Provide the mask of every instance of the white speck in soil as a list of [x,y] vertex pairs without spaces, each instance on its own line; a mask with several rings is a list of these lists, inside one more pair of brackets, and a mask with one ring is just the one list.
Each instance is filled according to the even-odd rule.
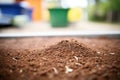
[[114,55],[116,53],[110,53],[108,54]]
[[79,63],[75,63],[75,65],[81,66],[81,64]]
[[13,57],[12,59],[15,61],[17,61],[17,59]]
[[21,68],[19,72],[22,73],[23,71]]
[[53,66],[54,73],[57,74],[58,74],[58,70],[54,67]]
[[78,62],[78,57],[77,56],[73,56],[77,62]]
[[41,59],[46,61],[48,59],[44,57]]
[[68,67],[69,66],[65,66],[65,70],[66,68],[65,73],[69,73],[73,71],[74,70]]
[[102,52],[97,52],[97,54],[100,54]]

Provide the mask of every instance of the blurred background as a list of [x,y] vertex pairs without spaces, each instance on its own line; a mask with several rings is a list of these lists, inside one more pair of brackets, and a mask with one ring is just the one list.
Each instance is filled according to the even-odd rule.
[[120,0],[0,0],[0,34],[3,33],[43,33],[50,34],[50,32],[56,32],[56,34],[59,32],[73,32],[71,31],[78,32],[85,32],[85,33],[89,32],[93,32],[97,33],[102,32],[120,32]]

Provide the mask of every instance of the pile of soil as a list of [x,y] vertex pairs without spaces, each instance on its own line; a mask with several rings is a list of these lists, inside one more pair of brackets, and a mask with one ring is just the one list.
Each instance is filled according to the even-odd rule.
[[49,41],[48,38],[28,38],[30,39],[24,38],[18,38],[16,39],[1,39],[0,42],[1,43],[0,48],[0,80],[120,80],[120,47],[119,49],[120,44],[120,40],[118,39],[104,39],[98,38],[94,39],[82,38],[49,38]]

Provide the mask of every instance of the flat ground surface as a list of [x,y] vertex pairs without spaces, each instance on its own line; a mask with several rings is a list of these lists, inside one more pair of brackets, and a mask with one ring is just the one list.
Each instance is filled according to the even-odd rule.
[[27,33],[32,32],[30,33],[35,32],[67,32],[74,31],[83,32],[81,31],[86,32],[96,32],[94,33],[98,32],[96,33],[103,32],[112,32],[110,31],[114,32],[119,31],[120,33],[120,24],[117,24],[113,23],[115,24],[109,23],[95,22],[81,21],[75,23],[71,23],[66,27],[61,27],[55,28],[51,27],[49,23],[47,22],[32,22],[27,24],[23,26],[21,27],[23,28],[12,27],[4,28],[0,28],[0,33],[20,33],[29,32]]

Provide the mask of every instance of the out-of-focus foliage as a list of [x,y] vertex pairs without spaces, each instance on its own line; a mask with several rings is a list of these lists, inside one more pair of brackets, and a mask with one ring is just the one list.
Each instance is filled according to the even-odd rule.
[[105,21],[107,18],[109,12],[112,12],[114,16],[115,11],[120,12],[120,0],[95,0],[95,4],[93,5],[90,4],[88,7],[88,12],[89,20],[97,21],[95,20],[100,21]]
[[102,21],[100,20],[105,20],[106,14],[107,13],[109,4],[106,2],[102,2],[99,0],[99,2],[94,5],[90,5],[88,6],[88,10],[89,20],[97,20]]
[[107,1],[109,4],[109,9],[112,10],[119,10],[120,12],[120,0],[109,0]]

